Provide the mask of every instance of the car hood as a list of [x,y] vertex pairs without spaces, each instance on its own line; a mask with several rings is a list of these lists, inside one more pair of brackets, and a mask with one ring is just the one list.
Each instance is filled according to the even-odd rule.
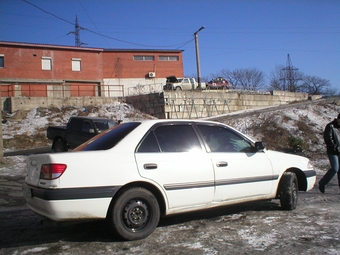
[[305,157],[293,154],[286,153],[269,150],[265,150],[265,152],[268,158],[269,158],[273,165],[279,165],[287,167],[293,166],[298,167],[302,170],[307,170],[309,159]]

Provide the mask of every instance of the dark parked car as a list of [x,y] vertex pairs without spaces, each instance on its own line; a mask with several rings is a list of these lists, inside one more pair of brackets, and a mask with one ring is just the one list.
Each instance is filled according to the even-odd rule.
[[114,121],[106,118],[84,117],[71,117],[68,122],[66,126],[52,126],[48,127],[47,132],[47,138],[53,141],[52,148],[56,152],[61,152],[69,150],[67,149],[72,149],[87,141],[91,138],[95,136],[103,131],[112,127],[116,125]]

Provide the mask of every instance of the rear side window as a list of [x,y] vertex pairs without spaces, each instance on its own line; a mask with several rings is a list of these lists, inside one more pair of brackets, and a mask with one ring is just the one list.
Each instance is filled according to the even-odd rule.
[[105,150],[113,148],[120,141],[126,136],[140,124],[139,122],[129,122],[131,123],[126,123],[118,125],[111,129],[109,129],[96,136],[85,143],[77,147],[74,151],[86,151],[101,150]]
[[137,152],[189,152],[195,150],[202,150],[200,143],[196,134],[192,126],[190,125],[167,125],[158,127],[149,133],[145,138],[139,147]]

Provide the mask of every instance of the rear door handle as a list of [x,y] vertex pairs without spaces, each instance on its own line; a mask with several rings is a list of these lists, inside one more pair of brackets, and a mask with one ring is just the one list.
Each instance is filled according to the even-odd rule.
[[218,162],[216,164],[217,167],[224,167],[228,166],[228,162],[222,161]]
[[157,167],[157,164],[153,163],[147,163],[149,164],[144,164],[144,169],[157,169],[158,165]]

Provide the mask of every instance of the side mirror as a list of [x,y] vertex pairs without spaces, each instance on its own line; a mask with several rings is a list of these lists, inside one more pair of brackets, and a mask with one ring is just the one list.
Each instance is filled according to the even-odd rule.
[[89,129],[89,133],[94,134],[95,133],[94,129]]
[[259,142],[255,142],[255,145],[256,151],[263,151],[265,148],[265,144],[261,141],[257,141]]

